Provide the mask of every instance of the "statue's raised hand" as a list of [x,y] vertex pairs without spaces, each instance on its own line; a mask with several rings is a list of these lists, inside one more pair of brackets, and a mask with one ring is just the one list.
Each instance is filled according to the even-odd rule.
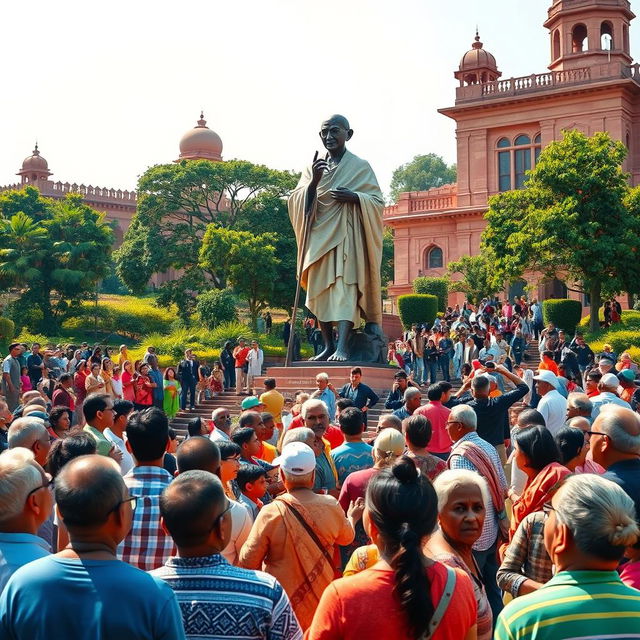
[[318,151],[316,151],[312,163],[312,178],[311,183],[314,187],[318,185],[326,169],[328,168],[327,157],[323,158],[318,158]]

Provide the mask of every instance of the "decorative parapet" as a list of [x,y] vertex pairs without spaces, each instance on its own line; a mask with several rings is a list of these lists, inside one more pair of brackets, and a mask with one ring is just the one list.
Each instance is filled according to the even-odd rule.
[[553,71],[540,74],[498,80],[490,82],[456,88],[456,104],[486,99],[501,98],[551,90],[568,86],[583,85],[610,80],[629,78],[634,80],[640,84],[640,64],[626,65],[616,61],[586,67]]
[[62,197],[69,193],[78,193],[84,196],[88,200],[121,204],[127,204],[134,207],[136,206],[137,196],[136,192],[132,191],[108,188],[96,187],[88,185],[64,182],[59,181],[55,182],[48,180],[42,180],[32,183],[19,183],[0,187],[0,191],[4,191],[14,189],[21,189],[28,185],[36,186],[44,197]]
[[422,214],[426,212],[436,212],[456,209],[458,204],[456,184],[449,184],[423,191],[407,192],[401,193],[396,204],[385,207],[383,214],[383,219],[385,219]]

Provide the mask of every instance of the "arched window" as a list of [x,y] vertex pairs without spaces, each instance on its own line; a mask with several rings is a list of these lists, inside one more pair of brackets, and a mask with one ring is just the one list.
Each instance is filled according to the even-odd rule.
[[629,30],[627,24],[623,25],[623,42],[624,52],[628,54],[629,54]]
[[443,267],[443,252],[441,248],[434,246],[427,252],[426,269],[437,269]]
[[600,35],[601,49],[607,51],[611,51],[614,49],[613,28],[612,24],[608,21],[606,21],[601,24]]
[[508,138],[500,138],[496,144],[497,150],[498,178],[498,188],[499,192],[507,191],[513,188],[519,189],[525,186],[527,179],[526,172],[534,167],[541,152],[541,134],[536,134],[533,142],[528,134],[519,134],[511,144]]
[[573,27],[572,34],[572,49],[573,53],[577,53],[589,50],[588,49],[587,29],[584,24],[578,24]]
[[540,154],[542,149],[541,142],[541,134],[537,134],[534,139],[534,166],[537,165]]
[[556,60],[561,57],[561,49],[560,30],[556,29],[553,36],[553,60]]

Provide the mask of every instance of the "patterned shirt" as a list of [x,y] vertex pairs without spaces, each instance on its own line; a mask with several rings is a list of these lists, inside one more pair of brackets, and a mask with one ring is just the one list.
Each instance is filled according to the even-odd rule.
[[[456,453],[457,447],[464,442],[470,442],[481,448],[488,456],[496,470],[501,488],[506,492],[507,488],[507,483],[500,458],[495,448],[489,443],[478,436],[477,432],[473,431],[467,434],[453,444],[449,460],[449,465],[451,469],[465,469],[477,472],[476,468],[468,459],[461,455]],[[484,524],[480,538],[476,542],[473,546],[473,549],[479,551],[485,551],[491,547],[496,541],[498,533],[498,518],[492,500],[486,506],[486,515]]]
[[160,510],[159,501],[162,491],[171,483],[172,477],[165,469],[153,466],[137,466],[122,478],[129,489],[130,495],[138,498],[136,507],[134,512],[131,530],[118,547],[118,558],[134,566],[147,571],[161,567],[175,551],[173,540],[162,529],[160,523]]
[[302,632],[287,596],[282,587],[274,577],[263,572],[244,569],[230,565],[220,554],[214,554],[209,556],[187,558],[171,557],[164,566],[151,572],[154,577],[164,580],[174,591],[181,609],[186,636],[191,638],[251,640],[255,639],[286,640],[302,640]]
[[373,459],[372,455],[373,447],[361,441],[362,442],[346,442],[331,451],[331,456],[334,462],[338,475],[339,484],[343,483],[348,475],[353,472],[372,467],[373,465]]
[[504,558],[497,574],[497,583],[502,590],[510,592],[514,598],[518,596],[522,583],[528,579],[544,584],[550,580],[553,574],[552,569],[552,562],[544,545],[544,530],[545,514],[541,512],[535,512],[527,515],[518,527],[505,553]]

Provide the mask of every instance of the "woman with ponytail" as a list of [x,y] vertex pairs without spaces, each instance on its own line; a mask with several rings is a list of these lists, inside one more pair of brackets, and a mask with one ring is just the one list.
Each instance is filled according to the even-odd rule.
[[334,581],[324,591],[310,627],[305,634],[306,640],[361,640],[365,638],[380,638],[386,640],[476,640],[476,602],[471,581],[464,571],[447,567],[426,557],[421,549],[435,529],[437,521],[437,496],[429,480],[419,473],[413,461],[403,456],[390,468],[382,470],[370,480],[366,492],[364,518],[365,526],[378,550],[380,559],[374,566],[355,575]]
[[633,501],[621,487],[610,480],[596,474],[578,474],[567,477],[552,498],[544,526],[544,543],[556,570],[554,577],[533,593],[519,597],[507,605],[498,618],[495,635],[495,640],[503,640],[526,637],[531,640],[552,640],[563,638],[601,639],[638,637],[640,614],[640,591],[623,584],[617,570],[626,548],[636,544],[640,535]]

